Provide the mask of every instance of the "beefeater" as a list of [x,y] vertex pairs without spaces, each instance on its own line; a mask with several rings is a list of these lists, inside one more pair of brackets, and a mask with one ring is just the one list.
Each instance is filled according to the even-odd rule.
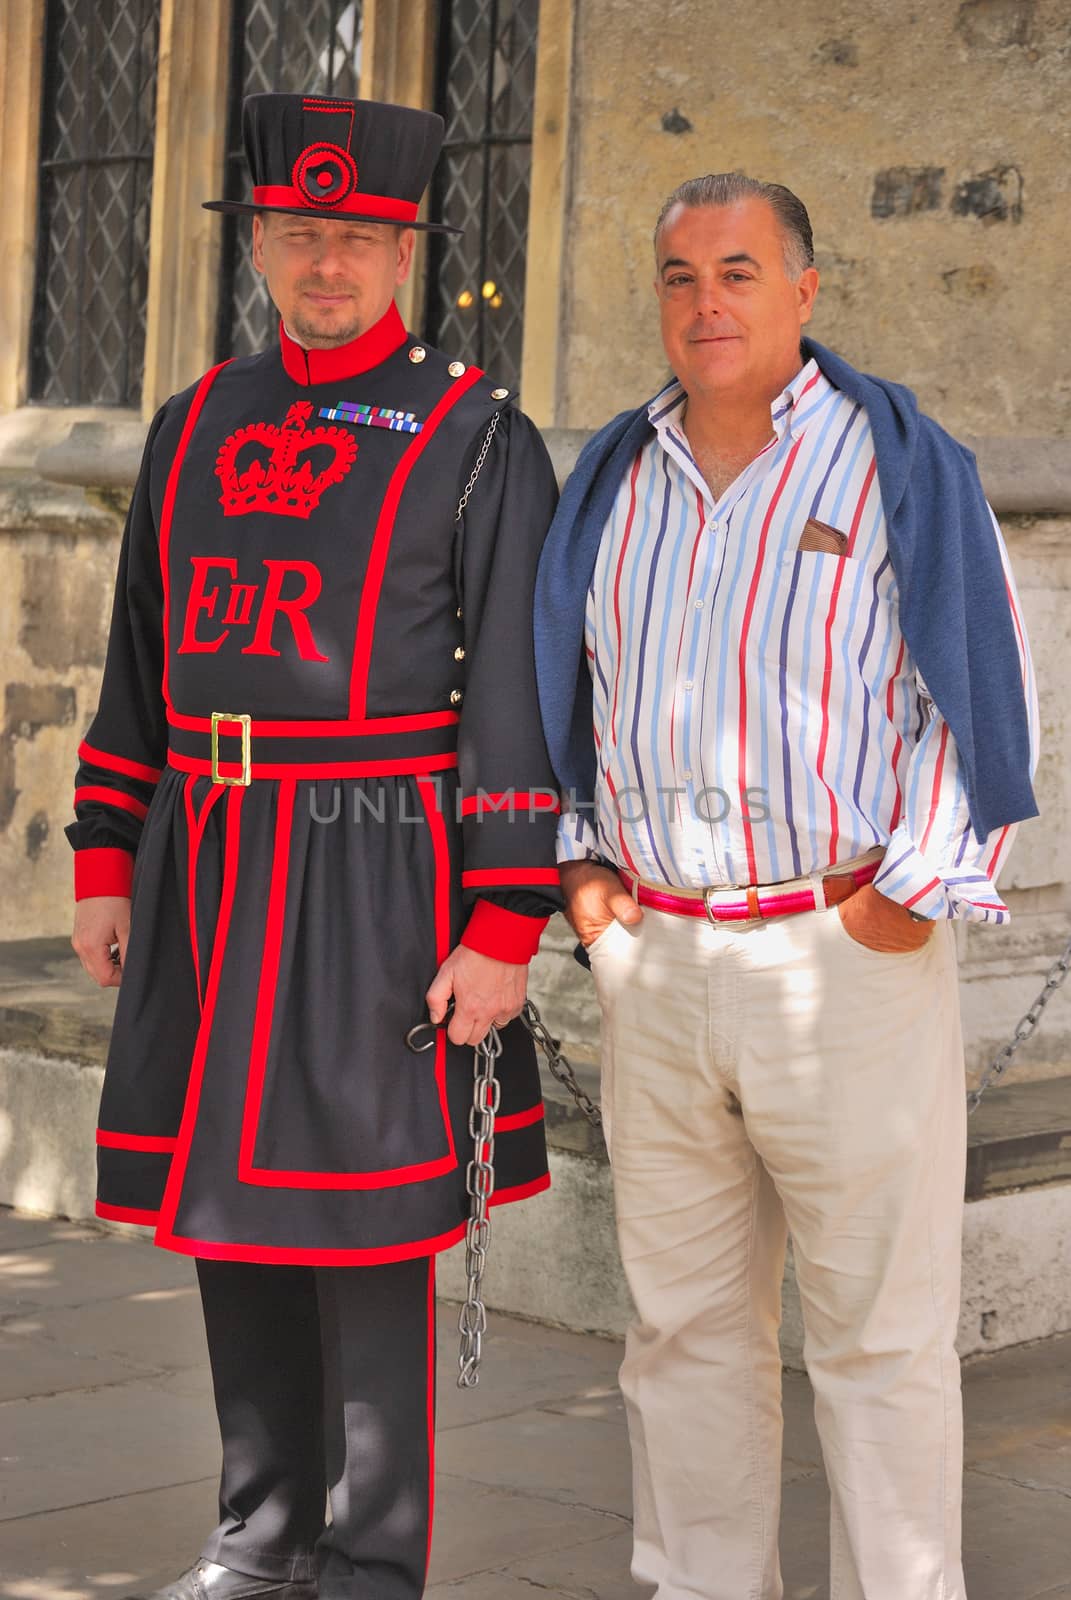
[[[433,1485],[435,1256],[464,1234],[473,1046],[493,1023],[503,1028],[494,1202],[517,1201],[548,1186],[541,1096],[532,1045],[519,1020],[529,962],[557,896],[554,787],[536,701],[531,620],[534,573],[557,493],[546,448],[505,387],[407,333],[393,298],[412,261],[417,213],[443,138],[440,117],[390,104],[272,94],[246,100],[243,137],[254,183],[252,202],[210,202],[209,209],[253,214],[253,258],[282,317],[277,346],[218,366],[162,407],[152,423],[124,534],[100,707],[80,751],[71,842],[76,852],[75,949],[98,983],[120,985],[97,1134],[101,1217],[153,1225],[157,1245],[196,1257],[223,1445],[219,1521],[192,1567],[158,1594],[168,1600],[409,1600],[425,1589]],[[452,1013],[427,1055],[406,1049],[405,1033],[427,1013],[437,1021]]]

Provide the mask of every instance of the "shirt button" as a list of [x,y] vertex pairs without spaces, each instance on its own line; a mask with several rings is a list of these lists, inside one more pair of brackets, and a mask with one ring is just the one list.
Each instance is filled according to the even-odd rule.
[[693,776],[692,770],[684,770],[681,775],[683,779],[687,780],[691,780]]
[[694,683],[692,681],[688,681],[683,684],[683,689],[688,692],[692,691],[694,687]]
[[695,603],[695,609],[702,609],[704,604],[703,599],[698,599]]

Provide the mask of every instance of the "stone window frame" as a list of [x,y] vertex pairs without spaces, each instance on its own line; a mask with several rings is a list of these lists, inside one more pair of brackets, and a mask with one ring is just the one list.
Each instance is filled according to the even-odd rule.
[[[113,407],[53,407],[27,403],[38,222],[38,165],[46,0],[0,0],[0,165],[8,188],[0,217],[0,258],[5,274],[5,293],[0,299],[0,464],[31,467],[38,448],[56,444],[80,421],[144,425],[168,396],[187,386],[214,362],[221,238],[217,217],[201,209],[201,201],[221,192],[226,136],[232,0],[162,0],[161,11],[144,375],[140,412]],[[530,211],[541,223],[529,236],[522,370],[525,409],[542,426],[556,425],[560,404],[560,347],[575,0],[541,0],[533,132]],[[433,87],[438,8],[434,0],[364,0],[360,96],[420,106],[429,105]],[[412,326],[424,302],[426,239],[419,237],[413,272],[397,298],[403,316]]]

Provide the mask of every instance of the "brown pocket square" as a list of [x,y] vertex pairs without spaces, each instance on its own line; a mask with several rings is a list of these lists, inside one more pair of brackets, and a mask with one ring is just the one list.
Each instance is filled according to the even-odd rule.
[[812,518],[806,522],[797,547],[798,551],[811,551],[832,554],[844,557],[848,554],[848,536],[829,525]]

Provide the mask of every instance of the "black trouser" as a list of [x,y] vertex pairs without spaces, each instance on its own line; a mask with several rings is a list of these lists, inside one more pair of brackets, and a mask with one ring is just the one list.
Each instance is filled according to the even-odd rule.
[[[434,1386],[434,1257],[365,1268],[308,1268],[199,1260],[197,1264],[223,1448],[219,1526],[204,1546],[203,1557],[255,1578],[301,1581],[318,1577],[320,1600],[413,1600],[423,1594],[429,1545],[433,1466]],[[328,1494],[332,1520],[325,1526]]]

